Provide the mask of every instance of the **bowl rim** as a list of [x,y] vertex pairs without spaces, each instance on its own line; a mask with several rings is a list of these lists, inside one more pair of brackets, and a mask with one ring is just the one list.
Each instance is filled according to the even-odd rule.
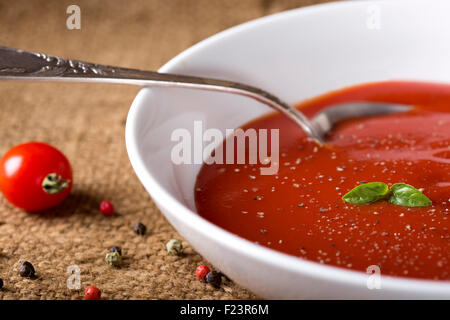
[[[327,281],[344,283],[348,285],[359,286],[365,284],[370,275],[363,272],[319,263],[290,255],[254,243],[217,226],[203,218],[183,204],[162,187],[146,168],[144,160],[139,151],[136,127],[140,108],[144,106],[145,95],[149,88],[142,88],[138,93],[132,103],[127,118],[125,132],[125,138],[126,148],[133,168],[138,178],[158,205],[177,217],[180,221],[206,238],[212,238],[224,246],[240,254],[248,256],[267,265],[272,265],[287,271]],[[343,7],[357,6],[363,3],[386,4],[385,0],[349,1],[325,3],[293,9],[265,16],[237,25],[215,34],[195,44],[174,57],[161,67],[158,71],[169,73],[184,61],[211,44],[232,36],[237,33],[255,28],[265,24],[285,19],[292,16],[302,16],[310,14],[320,14],[338,6]],[[446,280],[435,280],[382,275],[382,291],[388,290],[393,291],[413,291],[422,294],[426,292],[433,293],[450,294],[450,282]],[[404,0],[398,0],[394,3],[407,3],[411,5],[414,1]]]

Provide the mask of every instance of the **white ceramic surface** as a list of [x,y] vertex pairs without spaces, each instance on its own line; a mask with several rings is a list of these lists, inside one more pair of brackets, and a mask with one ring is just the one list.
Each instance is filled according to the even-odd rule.
[[[335,89],[363,82],[392,79],[450,81],[450,18],[450,1],[356,1],[327,4],[289,11],[259,19],[230,29],[203,41],[177,56],[159,71],[214,77],[244,82],[267,90],[292,103]],[[301,299],[306,298],[387,298],[450,298],[450,282],[414,280],[404,278],[382,277],[381,290],[369,290],[366,285],[369,275],[307,261],[280,253],[254,244],[230,233],[208,222],[196,214],[193,199],[193,188],[199,165],[174,165],[170,159],[170,151],[174,143],[170,141],[171,132],[177,128],[186,128],[192,131],[194,120],[203,120],[206,127],[221,128],[234,128],[263,113],[272,112],[268,108],[246,98],[216,93],[177,89],[142,89],[132,104],[128,117],[126,131],[126,143],[131,162],[140,180],[168,220],[195,249],[214,265],[240,284],[265,298]]]

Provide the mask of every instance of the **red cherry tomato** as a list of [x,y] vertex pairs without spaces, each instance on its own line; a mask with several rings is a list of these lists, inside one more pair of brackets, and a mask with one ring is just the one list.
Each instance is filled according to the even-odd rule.
[[73,178],[70,164],[66,157],[57,149],[45,143],[33,142],[17,145],[11,149],[4,155],[0,161],[0,189],[7,200],[14,205],[27,211],[38,211],[48,209],[56,206],[62,202],[67,198],[71,191]]

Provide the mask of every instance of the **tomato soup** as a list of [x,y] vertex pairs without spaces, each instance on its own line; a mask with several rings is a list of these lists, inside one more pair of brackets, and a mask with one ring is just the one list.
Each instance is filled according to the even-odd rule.
[[[327,139],[328,147],[320,147],[312,141],[290,120],[277,113],[257,119],[243,126],[242,129],[253,128],[279,129],[280,145],[279,169],[276,175],[259,175],[259,169],[264,164],[204,164],[197,178],[195,189],[195,200],[199,214],[216,225],[249,240],[272,249],[316,262],[365,272],[369,266],[379,266],[382,275],[387,275],[442,280],[450,280],[450,236],[449,232],[450,180],[450,85],[395,81],[364,84],[340,90],[306,101],[298,106],[306,115],[312,116],[322,108],[333,104],[355,101],[375,101],[410,104],[415,106],[410,112],[347,120],[337,124]],[[390,186],[395,183],[407,183],[420,190],[433,202],[425,207],[404,207],[382,201],[361,205],[345,203],[341,197],[357,186],[369,182],[384,182]]]

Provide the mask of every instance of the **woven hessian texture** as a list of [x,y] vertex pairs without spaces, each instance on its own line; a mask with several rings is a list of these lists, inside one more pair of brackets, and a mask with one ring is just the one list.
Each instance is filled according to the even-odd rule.
[[[0,154],[17,144],[29,141],[41,141],[49,143],[63,151],[70,160],[74,170],[74,188],[71,195],[62,206],[43,214],[30,214],[14,208],[0,196],[0,277],[6,282],[0,293],[0,299],[83,299],[85,286],[94,285],[100,288],[104,299],[252,299],[258,297],[233,282],[218,290],[197,280],[195,276],[195,266],[206,262],[184,240],[185,254],[179,257],[166,254],[165,243],[172,238],[181,238],[161,214],[136,177],[130,165],[124,143],[124,130],[127,111],[139,88],[129,86],[111,85],[68,84],[1,82],[0,87]],[[95,1],[46,1],[0,0],[0,45],[47,53],[76,59],[126,67],[156,70],[172,57],[200,40],[232,26],[271,13],[325,1],[287,0],[185,0],[125,1],[121,0]],[[75,3],[81,7],[81,30],[67,30],[66,25],[66,7]],[[104,261],[108,248],[114,245],[122,247],[125,265],[119,269],[110,268]],[[81,290],[67,289],[67,267],[77,264],[81,270]],[[17,270],[19,262],[27,259],[36,267],[37,279],[32,280],[19,277]],[[99,204],[104,198],[114,203],[117,213],[112,217],[103,217],[99,212]],[[148,234],[142,237],[134,234],[133,227],[139,220],[147,226]]]

